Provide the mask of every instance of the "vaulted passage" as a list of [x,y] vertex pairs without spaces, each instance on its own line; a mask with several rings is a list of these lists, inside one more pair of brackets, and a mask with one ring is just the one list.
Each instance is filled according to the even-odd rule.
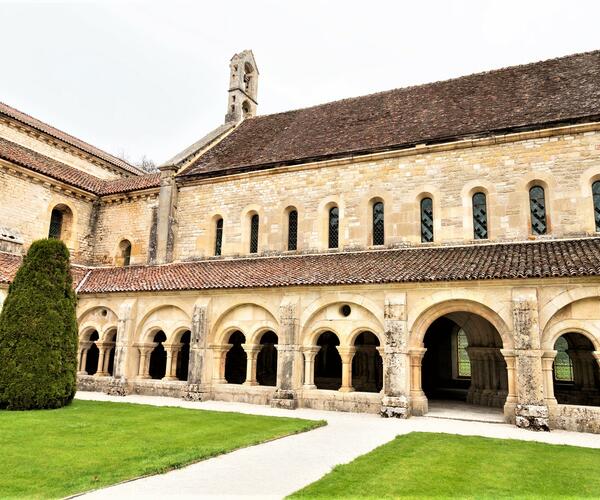
[[318,389],[325,389],[338,390],[342,384],[342,361],[339,353],[337,347],[340,343],[337,335],[332,332],[324,332],[318,337],[317,344],[320,348],[315,359],[315,368],[314,383]]
[[277,335],[273,332],[270,331],[263,334],[260,341],[261,347],[257,357],[257,380],[258,384],[268,386],[275,386],[277,378],[277,351],[276,347],[278,340]]
[[502,344],[501,338],[496,329],[486,320],[472,313],[457,312],[438,318],[428,329],[424,339],[425,354],[422,363],[422,388],[429,400],[451,400],[464,401],[472,404],[493,407],[503,407],[508,393],[508,379],[505,361],[500,351]]
[[239,331],[236,331],[231,334],[229,338],[229,343],[231,347],[226,355],[225,366],[225,378],[228,383],[235,384],[240,384],[244,383],[246,379],[247,363],[247,355],[243,347],[246,339],[243,333]]
[[381,392],[383,384],[383,364],[381,356],[377,348],[380,343],[376,335],[370,332],[363,332],[359,334],[354,343],[356,350],[352,360],[352,385],[356,391],[367,392]]
[[600,406],[600,372],[597,360],[594,356],[594,347],[590,340],[580,333],[566,333],[557,339],[554,348],[557,352],[553,365],[554,394],[558,403],[563,404],[577,405]]
[[149,374],[151,379],[161,379],[165,377],[166,371],[167,354],[163,344],[166,340],[166,336],[163,331],[159,331],[154,336],[153,341],[156,345],[151,352],[149,366]]

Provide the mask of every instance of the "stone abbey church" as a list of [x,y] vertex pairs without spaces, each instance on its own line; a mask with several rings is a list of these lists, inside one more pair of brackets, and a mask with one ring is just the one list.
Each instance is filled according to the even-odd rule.
[[266,116],[257,115],[258,69],[251,50],[232,57],[225,122],[150,174],[1,102],[0,108],[0,304],[31,241],[44,237],[61,238],[71,250],[74,285],[79,298],[79,388],[118,394],[137,393],[267,404],[290,409],[299,407],[379,413],[402,418],[426,414],[432,401],[456,401],[503,410],[506,420],[522,427],[600,431],[600,51],[591,52],[374,94]]

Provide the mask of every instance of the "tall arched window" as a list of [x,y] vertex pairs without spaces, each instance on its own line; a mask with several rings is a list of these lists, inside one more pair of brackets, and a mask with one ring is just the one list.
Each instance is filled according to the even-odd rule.
[[538,185],[531,187],[529,192],[530,202],[531,226],[532,235],[543,235],[547,233],[547,224],[546,209],[544,188]]
[[595,228],[596,232],[600,232],[600,181],[597,181],[592,184],[593,201],[594,207],[595,224]]
[[333,206],[335,207],[330,208],[328,218],[328,248],[333,249],[338,248],[339,244],[339,210],[337,206]]
[[214,256],[220,256],[222,251],[223,228],[223,218],[218,218],[215,223],[215,241]]
[[250,230],[250,253],[258,253],[259,224],[259,214],[254,214],[251,219]]
[[557,340],[554,347],[557,352],[554,362],[553,368],[554,370],[554,379],[560,381],[573,382],[574,378],[573,373],[573,364],[568,352],[569,347],[568,342],[564,336],[560,336]]
[[288,214],[288,234],[287,251],[293,251],[297,250],[297,242],[298,220],[298,212],[295,210],[291,210]]
[[50,223],[48,237],[54,239],[60,239],[61,237],[63,221],[63,213],[60,209],[54,208],[51,213]]
[[384,221],[384,206],[383,202],[377,202],[373,204],[372,213],[372,223],[373,245],[384,245],[385,240]]
[[119,245],[120,255],[120,259],[123,266],[130,266],[131,254],[132,246],[129,240],[122,240]]
[[434,241],[433,207],[432,199],[428,197],[421,199],[421,241],[425,243]]
[[473,195],[472,202],[473,225],[474,235],[474,239],[488,239],[488,223],[487,210],[486,195],[482,192],[478,192]]

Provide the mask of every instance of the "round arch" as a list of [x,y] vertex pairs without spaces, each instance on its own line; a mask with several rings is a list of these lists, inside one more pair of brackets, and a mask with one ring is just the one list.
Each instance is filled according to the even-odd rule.
[[566,290],[553,297],[552,299],[541,308],[539,321],[541,329],[544,330],[548,325],[551,319],[563,308],[580,300],[594,298],[600,298],[600,287],[588,287],[584,288],[577,288]]
[[551,351],[553,350],[557,340],[562,336],[568,333],[577,333],[587,338],[594,346],[594,350],[600,352],[600,326],[591,321],[567,319],[558,322],[548,327],[542,334],[542,349]]
[[355,305],[363,308],[369,311],[383,332],[383,307],[364,295],[342,292],[340,293],[331,293],[323,295],[309,304],[307,308],[302,312],[300,320],[301,328],[308,324],[317,313],[324,308],[339,303],[347,303],[350,305]]
[[211,330],[210,338],[216,343],[220,343],[223,338],[223,332],[233,327],[234,323],[238,330],[242,331],[247,337],[248,333],[248,324],[243,328],[235,318],[228,318],[229,315],[237,309],[247,306],[258,308],[266,313],[266,319],[260,320],[249,328],[253,331],[258,328],[269,325],[268,327],[275,331],[279,331],[279,324],[276,318],[276,313],[271,308],[267,302],[256,298],[255,300],[236,303],[227,307],[215,316],[218,316]]

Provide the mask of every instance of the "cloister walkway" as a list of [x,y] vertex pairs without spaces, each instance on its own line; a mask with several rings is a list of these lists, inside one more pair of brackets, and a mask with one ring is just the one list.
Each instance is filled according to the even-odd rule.
[[383,419],[376,415],[321,411],[300,409],[291,412],[263,406],[213,401],[197,403],[173,398],[131,395],[124,397],[107,396],[101,393],[80,392],[75,396],[79,399],[137,403],[276,416],[288,416],[327,421],[328,425],[315,430],[242,449],[163,474],[126,482],[84,495],[89,498],[159,498],[211,496],[227,497],[254,496],[265,498],[281,498],[315,481],[331,470],[335,465],[348,462],[391,440],[396,436],[414,431],[427,432],[442,432],[455,434],[517,439],[555,444],[565,444],[587,447],[600,448],[600,435],[555,430],[549,433],[538,433],[503,424],[432,417],[414,417],[407,420]]

